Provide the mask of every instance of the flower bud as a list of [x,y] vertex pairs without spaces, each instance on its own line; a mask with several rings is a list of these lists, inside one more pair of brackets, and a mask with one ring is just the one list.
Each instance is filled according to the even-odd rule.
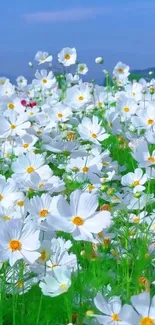
[[103,64],[104,61],[102,57],[97,57],[95,60],[96,63],[99,64]]

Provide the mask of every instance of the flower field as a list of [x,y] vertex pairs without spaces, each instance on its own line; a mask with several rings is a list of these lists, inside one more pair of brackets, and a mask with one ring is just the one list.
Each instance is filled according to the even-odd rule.
[[[155,325],[155,161],[155,79],[130,81],[130,68],[120,61],[114,68],[112,78],[104,68],[103,58],[99,57],[94,61],[101,67],[101,75],[105,76],[105,86],[97,85],[95,81],[85,82],[81,79],[88,71],[87,65],[78,62],[76,49],[64,48],[58,55],[58,61],[64,72],[59,75],[52,73],[52,56],[45,52],[38,51],[33,62],[29,62],[30,69],[34,69],[34,78],[30,84],[23,76],[18,76],[15,86],[5,77],[0,77],[0,260],[0,325],[98,325]],[[74,73],[69,72],[72,65]]]

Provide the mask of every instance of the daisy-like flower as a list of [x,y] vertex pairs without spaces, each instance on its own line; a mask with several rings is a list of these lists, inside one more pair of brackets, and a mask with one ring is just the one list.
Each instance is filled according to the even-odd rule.
[[66,98],[64,101],[65,104],[70,107],[74,109],[79,109],[83,107],[86,104],[90,103],[92,99],[91,91],[90,87],[86,84],[85,84],[81,83],[83,84],[73,86],[73,87],[67,89]]
[[131,172],[123,176],[121,180],[121,184],[124,186],[127,186],[135,188],[138,186],[138,190],[140,190],[141,187],[143,191],[146,188],[143,186],[147,181],[147,173],[143,174],[143,170],[140,168],[136,168],[134,172],[135,173]]
[[138,324],[143,325],[154,325],[155,323],[155,296],[154,296],[151,301],[150,293],[146,292],[145,292],[138,295],[132,296],[131,299],[132,306],[128,305],[127,304],[123,306],[122,311],[122,316],[125,321],[126,319],[127,324],[136,325]]
[[32,173],[37,173],[41,176],[50,177],[52,174],[52,172],[49,166],[44,164],[45,162],[44,156],[40,154],[34,154],[33,152],[29,152],[25,154],[27,155],[21,155],[12,163],[12,167],[11,167],[15,174],[13,176],[14,179],[19,180],[21,179],[26,180],[30,178],[30,175],[34,174]]
[[53,58],[52,59],[52,55],[49,55],[48,52],[46,52],[38,51],[35,56],[35,60],[37,61],[39,65],[47,62],[50,63],[48,62],[52,62]]
[[116,78],[122,80],[120,79],[124,79],[128,77],[130,73],[129,72],[129,66],[126,65],[121,62],[118,62],[114,69],[113,74]]
[[132,114],[133,115],[134,115],[136,111],[137,107],[137,106],[132,98],[127,98],[125,97],[123,98],[119,101],[117,103],[117,109],[120,113],[121,118],[123,118],[122,121],[128,119],[130,119]]
[[[71,108],[66,106],[61,103],[57,103],[54,107],[54,108],[51,112],[51,107],[50,107],[46,109],[45,110],[45,111],[48,115],[50,119],[51,121],[52,119],[52,123],[53,125],[53,121],[60,122],[62,123],[67,121],[72,115],[72,111]],[[50,128],[50,124],[49,122],[48,128]]]
[[68,48],[63,48],[59,54],[58,55],[58,61],[65,66],[69,66],[72,65],[76,63],[77,55],[76,50],[75,48],[71,48],[67,47]]
[[63,266],[64,267],[59,267],[53,268],[53,270],[52,274],[45,276],[43,280],[41,281],[39,285],[44,295],[54,297],[66,292],[67,292],[71,284],[71,271],[67,268]]
[[109,211],[96,212],[98,205],[98,200],[96,195],[92,193],[84,193],[79,190],[76,190],[71,194],[70,199],[70,206],[63,196],[60,196],[57,202],[57,211],[56,215],[49,216],[46,221],[57,230],[65,231],[72,234],[73,238],[77,240],[93,240],[92,233],[97,233],[106,228],[110,226],[111,222],[111,215]]
[[153,166],[155,163],[155,150],[151,151],[153,152],[151,153],[147,143],[143,138],[142,140],[137,143],[134,149],[134,152],[132,152],[132,156],[136,159],[139,164],[140,167],[153,167]]
[[5,208],[10,208],[8,207],[13,206],[16,200],[20,199],[22,193],[18,192],[17,186],[15,182],[12,178],[5,180],[5,177],[1,175],[0,178],[0,205],[1,205]]
[[29,151],[33,151],[35,148],[34,146],[38,139],[37,137],[28,135],[29,134],[26,134],[24,135],[16,140],[16,145],[17,145],[14,150],[15,154],[16,155],[18,156]]
[[155,113],[154,106],[153,104],[148,102],[146,105],[145,110],[143,108],[139,109],[136,113],[136,116],[133,116],[131,120],[134,126],[138,128],[149,129],[155,126]]
[[16,80],[18,87],[22,89],[23,88],[27,86],[27,79],[25,77],[21,76],[19,76]]
[[99,122],[99,120],[97,116],[93,116],[92,120],[88,118],[83,118],[82,123],[78,126],[78,130],[80,135],[82,139],[86,139],[91,141],[97,144],[99,144],[100,141],[103,141],[109,137],[109,136],[105,131],[105,130],[101,125],[102,122]]
[[40,245],[39,238],[39,232],[38,230],[34,230],[34,227],[31,227],[31,223],[27,228],[27,225],[23,225],[23,222],[19,219],[13,219],[3,224],[2,225],[0,229],[0,260],[5,261],[9,261],[10,266],[13,266],[18,260],[23,259],[28,262],[30,263],[34,263],[34,261],[41,255],[37,251]]
[[58,198],[59,197],[54,197],[53,199],[50,195],[46,194],[42,194],[40,198],[40,196],[34,196],[30,201],[28,210],[29,210],[30,215],[30,219],[36,220],[39,223],[46,220],[49,215],[54,214],[55,211],[54,206],[56,205]]
[[25,134],[26,133],[26,129],[29,129],[30,127],[30,123],[28,120],[27,114],[26,113],[19,115],[15,112],[13,111],[9,118],[9,120],[7,120],[4,116],[0,115],[0,122],[1,126],[0,133],[0,138],[8,138],[6,137],[11,136],[20,135],[21,136]]
[[107,302],[104,298],[99,292],[94,299],[94,301],[95,305],[100,312],[105,315],[94,314],[90,314],[91,317],[95,317],[99,323],[100,324],[109,325],[131,325],[131,323],[126,322],[123,318],[121,314],[122,314],[122,305],[121,301],[119,297],[114,297],[110,298]]
[[51,88],[56,85],[56,78],[54,76],[52,71],[48,73],[47,70],[44,69],[39,72],[38,70],[35,74],[36,79],[33,80],[33,84],[36,86],[41,88],[42,89],[47,89]]
[[88,68],[86,64],[78,64],[77,71],[78,75],[79,74],[85,75],[88,71]]

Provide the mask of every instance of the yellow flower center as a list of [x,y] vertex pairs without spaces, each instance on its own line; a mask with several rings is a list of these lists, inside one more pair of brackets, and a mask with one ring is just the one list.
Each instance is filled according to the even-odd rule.
[[16,125],[15,124],[11,124],[10,127],[11,129],[15,129],[16,127]]
[[23,148],[28,148],[29,146],[29,144],[28,143],[24,143],[23,146]]
[[137,180],[135,181],[134,181],[132,185],[135,186],[139,185],[140,184],[138,180]]
[[10,217],[8,216],[3,216],[3,219],[6,221],[10,220]]
[[147,121],[147,125],[148,124],[150,125],[154,123],[154,120],[152,119],[148,119]]
[[103,239],[105,245],[109,245],[110,243],[110,239],[108,237],[104,237],[104,241]]
[[84,71],[85,67],[84,66],[80,66],[80,71]]
[[81,101],[84,100],[84,97],[82,95],[77,98]]
[[79,216],[76,216],[72,218],[72,223],[77,226],[80,226],[84,224],[84,219],[83,218]]
[[69,60],[71,58],[70,54],[65,54],[64,58],[67,60]]
[[131,110],[127,107],[123,107],[125,108],[123,109],[125,112],[129,112]]
[[16,287],[21,288],[23,288],[24,284],[24,281],[20,280],[16,283]]
[[42,183],[41,182],[38,186],[39,189],[43,187],[45,185]]
[[87,173],[89,169],[88,167],[83,167],[82,170],[82,172]]
[[48,212],[48,210],[44,209],[42,210],[41,210],[39,214],[41,218],[42,217],[43,218],[47,216]]
[[63,116],[63,114],[62,113],[58,113],[57,116],[57,117],[62,118]]
[[155,163],[155,158],[150,156],[150,158],[149,156],[147,160],[152,163]]
[[134,217],[133,220],[135,223],[139,223],[140,222],[140,218],[138,217]]
[[31,117],[32,116],[35,114],[32,112],[29,113]]
[[8,244],[10,251],[11,249],[13,253],[13,251],[21,250],[22,246],[21,242],[18,240],[14,239],[12,240],[8,243]]
[[75,133],[71,131],[69,131],[68,133],[67,131],[67,136],[69,140],[75,140],[76,138]]
[[24,205],[24,201],[22,200],[20,201],[18,201],[17,204],[19,207],[23,207]]
[[102,107],[103,103],[99,101],[98,104],[99,107]]
[[88,190],[91,191],[96,188],[95,187],[95,186],[91,184],[88,185]]
[[97,135],[94,133],[93,134],[92,132],[91,137],[95,139],[97,138]]
[[152,318],[148,317],[143,317],[140,321],[140,325],[154,325],[154,322]]
[[61,284],[60,285],[60,286],[62,290],[62,291],[66,291],[67,289],[67,285],[63,283]]
[[97,234],[99,238],[103,238],[103,234],[104,233],[100,232]]
[[36,170],[31,166],[30,165],[27,169],[28,174],[29,173],[32,173]]
[[14,107],[15,107],[13,103],[10,103],[8,106],[9,109],[14,109]]
[[120,320],[118,315],[114,313],[113,315],[112,313],[112,320],[117,321],[119,321]]
[[45,250],[44,249],[41,253],[40,259],[43,261],[45,261],[47,257],[47,254]]
[[3,198],[3,197],[0,193],[0,202]]
[[119,68],[117,69],[118,73],[123,73],[124,70],[121,68]]
[[44,84],[47,83],[47,79],[43,78],[45,79],[42,79],[42,81]]

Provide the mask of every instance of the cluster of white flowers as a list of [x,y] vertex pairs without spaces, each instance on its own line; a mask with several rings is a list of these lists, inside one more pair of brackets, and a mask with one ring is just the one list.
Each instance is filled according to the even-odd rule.
[[[33,284],[38,283],[44,295],[55,296],[67,291],[71,284],[72,275],[77,272],[77,257],[72,251],[72,239],[90,242],[95,245],[112,241],[117,245],[117,240],[111,228],[122,211],[127,214],[130,227],[130,240],[149,233],[150,239],[150,244],[153,244],[153,234],[155,230],[155,210],[149,209],[154,202],[154,194],[149,183],[155,179],[155,79],[147,82],[143,78],[138,82],[132,82],[128,81],[129,67],[119,61],[113,72],[113,86],[105,87],[82,81],[79,76],[88,73],[88,68],[86,64],[77,63],[76,48],[64,48],[58,55],[58,62],[65,67],[76,64],[75,74],[68,73],[64,75],[56,76],[49,68],[36,71],[34,79],[31,84],[22,76],[17,77],[17,84],[13,85],[7,78],[0,78],[0,150],[0,258],[2,271],[4,263],[8,261],[9,267],[5,270],[8,293],[14,289],[10,285],[12,272],[15,289],[20,294],[27,292]],[[154,297],[150,308],[149,294],[144,294],[130,298],[133,306],[125,305],[121,308],[120,298],[116,297],[107,302],[99,295],[95,299],[96,306],[104,315],[94,315],[100,324],[147,325],[153,325],[155,318]],[[112,157],[113,145],[103,145],[114,135],[120,144],[118,158],[124,148],[128,148],[132,163],[130,171],[126,172],[126,166]],[[38,51],[35,58],[39,65],[52,63],[52,56],[45,52]],[[64,240],[63,233],[69,234],[71,240]],[[140,235],[140,224],[144,225],[144,233]],[[103,60],[100,56],[95,63],[103,64]],[[21,274],[19,265],[23,265],[22,279]],[[99,206],[99,197],[104,204]],[[70,184],[74,185],[73,190],[69,188]],[[127,253],[122,250],[122,257]],[[147,248],[152,252],[153,246]],[[35,67],[30,61],[29,66]],[[120,233],[124,230],[120,228]]]

